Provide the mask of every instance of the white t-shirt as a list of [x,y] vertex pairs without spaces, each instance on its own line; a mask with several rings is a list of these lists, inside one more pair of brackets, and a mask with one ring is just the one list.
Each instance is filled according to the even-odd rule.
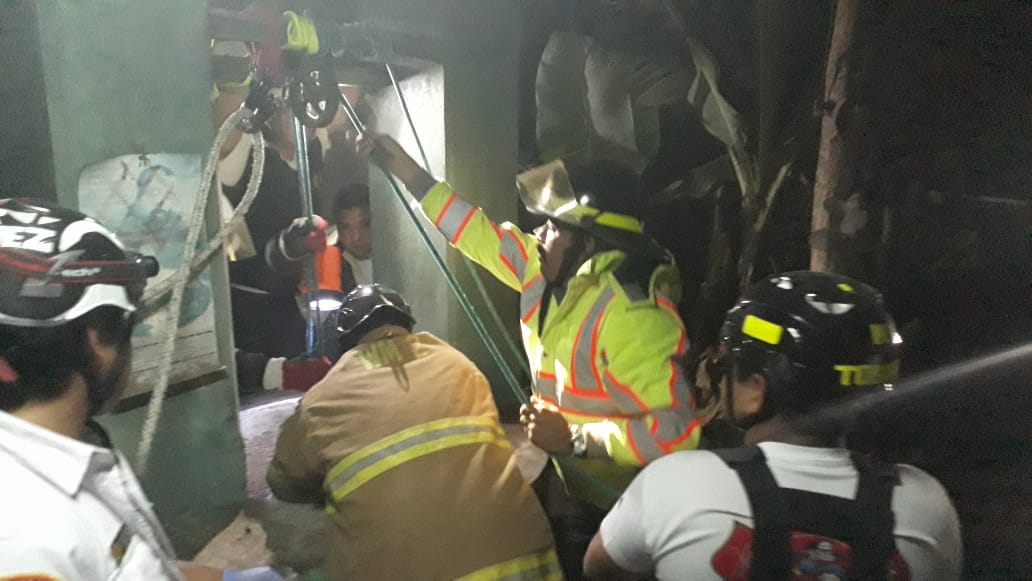
[[[747,581],[753,520],[746,492],[736,472],[711,452],[678,452],[654,461],[638,475],[603,522],[600,531],[606,551],[619,566],[628,571],[644,574],[653,571],[658,580],[727,581]],[[895,517],[896,556],[890,560],[898,581],[948,581],[961,579],[962,555],[959,519],[943,487],[928,474],[912,466],[899,465],[901,484],[893,489],[892,507]],[[859,477],[847,450],[807,447],[768,442],[760,444],[778,486],[853,499]],[[799,541],[814,541],[796,556],[801,570],[790,579],[832,581],[840,580],[838,562],[847,545],[822,538],[803,536]]]
[[355,257],[348,251],[342,251],[343,258],[350,264],[355,281],[357,285],[369,285],[373,284],[373,279],[372,262],[371,258],[362,260]]
[[170,544],[124,457],[107,449],[96,447],[49,431],[4,412],[0,414],[0,578],[58,579],[62,581],[135,580],[167,581],[181,579]]

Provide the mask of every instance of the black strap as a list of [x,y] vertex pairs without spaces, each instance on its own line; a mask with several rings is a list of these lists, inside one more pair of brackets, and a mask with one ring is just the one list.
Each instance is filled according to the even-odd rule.
[[894,549],[894,516],[891,509],[892,489],[899,482],[895,466],[854,458],[859,474],[858,488],[855,500],[799,490],[779,487],[772,476],[761,448],[754,446],[712,451],[737,473],[747,493],[754,520],[750,581],[789,579],[793,557],[791,549],[791,532],[798,531],[826,536],[849,544],[851,557],[848,579],[855,581],[886,580],[888,560]]
[[897,468],[893,465],[875,461],[853,454],[853,460],[859,471],[859,479],[856,497],[856,504],[862,512],[858,535],[851,546],[852,562],[850,569],[850,576],[855,579],[870,580],[886,578],[888,561],[895,550],[895,517],[891,506],[893,490],[900,482]]
[[767,466],[764,454],[759,447],[751,446],[713,452],[719,456],[737,473],[746,491],[754,521],[754,528],[750,566],[750,580],[754,581],[778,579],[787,579],[791,564],[790,534],[785,513],[786,504],[781,490]]

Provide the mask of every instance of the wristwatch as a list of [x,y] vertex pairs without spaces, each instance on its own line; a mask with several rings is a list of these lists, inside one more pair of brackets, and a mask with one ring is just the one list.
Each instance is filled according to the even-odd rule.
[[581,429],[580,425],[575,425],[570,427],[571,433],[571,438],[570,440],[572,448],[572,456],[579,458],[585,458],[587,455],[587,438],[585,433]]

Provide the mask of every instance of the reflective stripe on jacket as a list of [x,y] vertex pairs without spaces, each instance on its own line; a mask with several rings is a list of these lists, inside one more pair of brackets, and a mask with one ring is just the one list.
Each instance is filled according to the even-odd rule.
[[548,565],[553,543],[548,520],[521,475],[501,427],[487,381],[473,363],[455,349],[431,335],[419,332],[365,343],[346,353],[321,382],[305,394],[296,412],[283,425],[266,479],[279,498],[296,502],[326,502],[332,525],[328,536],[325,566],[330,579],[455,579],[478,574],[473,579],[561,580]]
[[[587,261],[568,283],[561,304],[552,299],[541,337],[538,320],[545,284],[541,271],[536,239],[510,223],[496,225],[479,209],[452,192],[448,184],[438,183],[422,199],[423,211],[453,245],[521,295],[520,311],[523,340],[534,376],[534,391],[557,406],[571,424],[581,424],[591,440],[603,444],[605,457],[580,461],[576,464],[622,490],[640,467],[659,456],[678,450],[694,449],[698,445],[699,426],[694,416],[689,387],[677,359],[686,353],[686,334],[674,303],[679,291],[675,266],[659,266],[654,273],[648,295],[637,285],[622,285],[614,274],[627,257],[622,251],[600,252]],[[656,281],[672,282],[662,286]]]

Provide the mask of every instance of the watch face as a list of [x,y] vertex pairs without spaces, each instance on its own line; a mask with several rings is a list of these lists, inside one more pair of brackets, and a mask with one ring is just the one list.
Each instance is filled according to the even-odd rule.
[[587,447],[587,443],[583,434],[577,434],[572,439],[572,455],[579,457],[586,455]]

